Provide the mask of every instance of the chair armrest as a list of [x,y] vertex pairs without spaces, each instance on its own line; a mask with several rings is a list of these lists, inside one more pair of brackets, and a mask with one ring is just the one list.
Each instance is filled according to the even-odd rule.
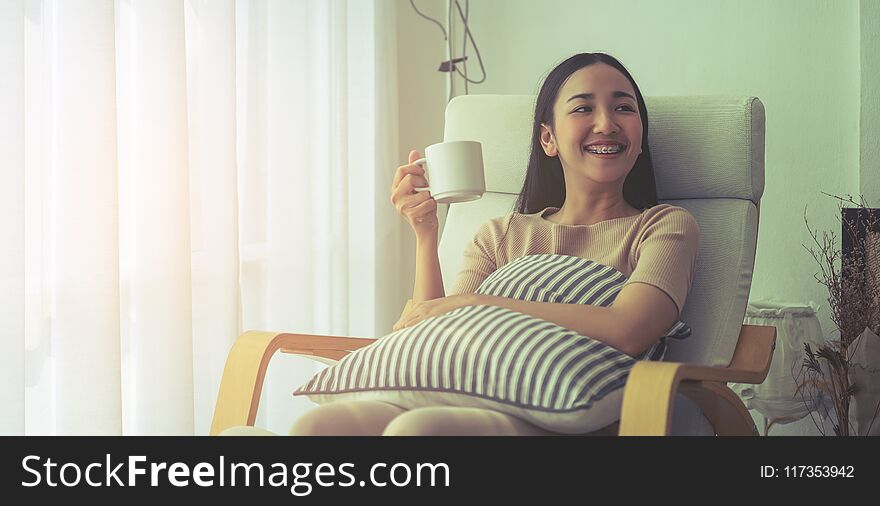
[[344,337],[257,331],[249,331],[239,336],[228,355],[221,382],[211,428],[210,435],[217,435],[227,428],[242,425],[252,426],[255,420],[266,370],[272,357],[276,351],[301,355],[327,363],[322,359],[339,360],[352,351],[368,345],[377,340],[370,338]]
[[717,435],[756,435],[756,429],[747,409],[737,395],[727,387],[726,382],[750,383],[755,384],[763,382],[767,375],[775,346],[776,328],[771,326],[743,325],[733,358],[727,367],[709,366],[698,364],[639,361],[630,372],[625,388],[621,415],[619,435],[669,435],[675,396],[679,391],[696,403],[713,426]]

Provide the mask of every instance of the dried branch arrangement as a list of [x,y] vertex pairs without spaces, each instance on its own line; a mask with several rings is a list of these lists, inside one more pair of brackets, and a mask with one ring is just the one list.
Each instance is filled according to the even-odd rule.
[[[816,351],[805,343],[805,355],[798,380],[798,393],[807,406],[823,405],[830,402],[834,409],[829,414],[835,435],[841,436],[870,434],[880,408],[879,402],[873,410],[873,415],[867,427],[855,427],[850,411],[852,399],[864,386],[853,380],[859,367],[864,371],[873,365],[857,362],[857,351],[871,339],[877,339],[880,332],[880,246],[880,234],[870,232],[878,230],[877,225],[880,220],[880,213],[867,212],[866,230],[870,231],[863,237],[859,237],[857,226],[842,219],[844,206],[863,208],[866,212],[870,209],[863,196],[858,203],[848,194],[845,198],[825,193],[837,200],[844,231],[852,240],[852,255],[843,256],[834,232],[823,232],[821,239],[810,227],[804,210],[804,221],[816,247],[805,247],[820,266],[821,272],[814,274],[815,279],[827,288],[831,318],[839,335],[837,339],[827,339]],[[811,411],[811,416],[819,431],[825,436],[824,430]]]

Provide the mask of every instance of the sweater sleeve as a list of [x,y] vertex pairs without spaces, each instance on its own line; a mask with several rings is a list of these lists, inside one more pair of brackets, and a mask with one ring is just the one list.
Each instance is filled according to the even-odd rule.
[[635,268],[625,284],[636,282],[650,284],[664,291],[674,302],[680,314],[693,281],[698,253],[700,232],[696,220],[686,209],[675,206],[669,206],[658,212],[645,227],[635,247],[634,256]]
[[478,229],[473,238],[465,248],[462,262],[451,291],[448,295],[453,295],[469,293],[474,293],[488,276],[497,269],[499,260],[498,255],[498,250],[502,241],[511,216],[500,218],[494,218],[483,223]]

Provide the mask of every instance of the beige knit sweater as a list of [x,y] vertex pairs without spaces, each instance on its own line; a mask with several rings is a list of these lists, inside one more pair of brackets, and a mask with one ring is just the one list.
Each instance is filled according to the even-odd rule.
[[497,269],[517,258],[532,254],[556,254],[582,257],[613,267],[628,277],[626,283],[641,282],[655,286],[665,292],[675,303],[680,313],[693,280],[699,242],[699,229],[695,219],[686,209],[666,204],[658,204],[635,216],[615,218],[588,225],[564,225],[551,222],[544,218],[559,210],[553,206],[533,214],[512,213],[502,217],[494,218],[482,224],[464,252],[464,259],[450,295],[475,292],[484,279]]

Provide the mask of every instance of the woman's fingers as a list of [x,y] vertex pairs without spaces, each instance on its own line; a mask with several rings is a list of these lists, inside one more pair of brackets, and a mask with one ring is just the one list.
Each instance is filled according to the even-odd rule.
[[398,330],[410,326],[411,322],[415,319],[417,319],[420,312],[420,303],[414,303],[405,314],[401,315],[401,316],[397,322],[393,327],[393,330]]
[[410,152],[409,159],[409,164],[398,167],[398,168],[393,179],[392,187],[392,191],[396,190],[402,179],[408,174],[424,174],[424,168],[420,165],[414,165],[414,162],[418,160],[420,156],[418,151],[414,150]]
[[425,214],[436,207],[436,202],[425,191],[414,195],[410,195],[399,200],[395,207],[397,208],[398,212],[406,217],[411,218],[415,216]]
[[[420,155],[418,151],[412,150],[409,155],[409,165],[400,166],[395,173],[390,200],[400,214],[406,218],[416,233],[429,232],[437,228],[436,210],[437,206],[428,189],[428,181],[423,167],[414,163],[419,159]],[[416,191],[415,188],[426,188],[422,191]]]
[[414,192],[416,187],[423,187],[428,186],[427,180],[424,176],[417,174],[408,174],[402,181],[400,187],[399,185],[398,190],[402,191],[405,190],[408,194]]
[[418,192],[411,194],[400,196],[397,201],[396,207],[400,210],[415,206],[422,203],[427,200],[431,199],[430,192]]
[[411,196],[426,193],[425,191],[421,192],[414,191],[415,187],[427,186],[427,180],[422,176],[415,174],[407,174],[393,191],[391,197],[392,204],[398,207],[398,204],[403,200]]

